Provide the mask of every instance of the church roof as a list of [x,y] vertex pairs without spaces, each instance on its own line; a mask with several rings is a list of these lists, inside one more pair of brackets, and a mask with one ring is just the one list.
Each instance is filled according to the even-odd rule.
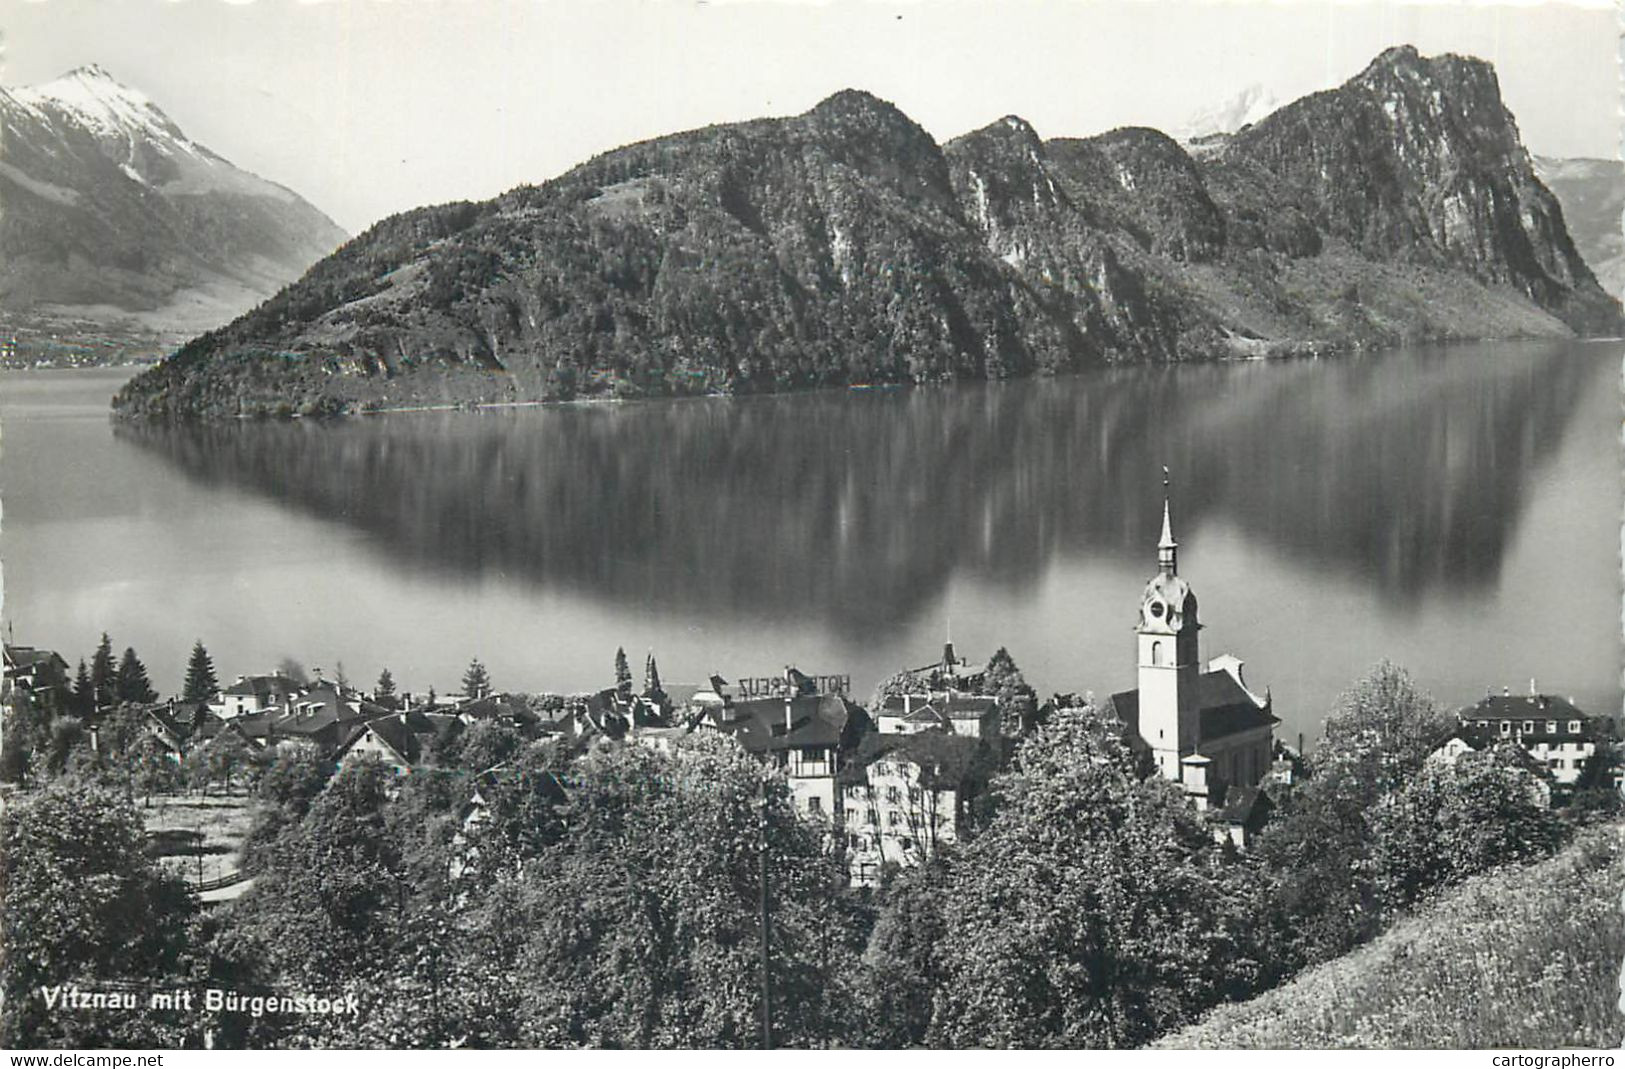
[[[1251,694],[1228,671],[1212,670],[1198,676],[1198,695],[1200,738],[1203,742],[1217,740],[1255,728],[1279,723],[1278,719],[1256,702]],[[1139,733],[1139,692],[1135,689],[1112,695],[1111,702],[1119,719],[1128,727]]]

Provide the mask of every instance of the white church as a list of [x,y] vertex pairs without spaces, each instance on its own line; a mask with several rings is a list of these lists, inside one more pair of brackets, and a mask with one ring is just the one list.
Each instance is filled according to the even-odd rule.
[[[1161,538],[1158,547],[1158,572],[1146,584],[1136,625],[1139,688],[1111,695],[1110,704],[1127,730],[1131,744],[1137,738],[1149,752],[1160,775],[1181,784],[1198,808],[1236,805],[1241,795],[1250,804],[1254,789],[1269,772],[1273,758],[1275,718],[1269,697],[1256,695],[1242,681],[1242,661],[1228,654],[1213,659],[1204,670],[1200,654],[1198,608],[1195,594],[1177,569],[1177,542],[1173,539],[1168,501],[1165,497]],[[1242,788],[1227,799],[1231,787]]]

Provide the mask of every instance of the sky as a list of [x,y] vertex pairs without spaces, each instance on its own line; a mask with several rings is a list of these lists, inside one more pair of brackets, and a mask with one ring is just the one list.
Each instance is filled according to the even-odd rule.
[[1085,136],[1130,123],[1177,131],[1196,112],[1259,84],[1283,101],[1346,80],[1386,47],[1410,42],[1426,54],[1452,51],[1492,60],[1528,148],[1539,155],[1617,157],[1620,143],[1619,19],[1608,0],[1521,5],[1129,0],[827,0],[821,3],[490,0],[256,0],[0,0],[0,85],[32,85],[93,61],[152,98],[189,136],[250,171],[292,187],[353,234],[392,212],[447,200],[488,198],[521,183],[542,181],[619,144],[713,123],[800,113],[840,88],[864,88],[896,104],[941,141],[1013,113],[1046,136]]

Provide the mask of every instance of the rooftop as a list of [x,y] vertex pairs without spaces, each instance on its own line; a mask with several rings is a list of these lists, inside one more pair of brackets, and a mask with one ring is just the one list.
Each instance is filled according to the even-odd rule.
[[[1219,739],[1255,728],[1280,722],[1246,690],[1231,672],[1220,669],[1202,673],[1198,678],[1198,696],[1201,741]],[[1113,694],[1110,700],[1119,718],[1125,726],[1137,733],[1139,729],[1139,698],[1138,689]]]

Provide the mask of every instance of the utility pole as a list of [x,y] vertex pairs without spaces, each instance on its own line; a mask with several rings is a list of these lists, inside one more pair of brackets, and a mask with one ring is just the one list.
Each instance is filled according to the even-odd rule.
[[767,778],[765,774],[759,782],[760,794],[758,802],[759,820],[759,907],[761,970],[761,1020],[763,1049],[773,1049],[771,1013],[772,1002],[769,941],[770,925],[769,912]]

